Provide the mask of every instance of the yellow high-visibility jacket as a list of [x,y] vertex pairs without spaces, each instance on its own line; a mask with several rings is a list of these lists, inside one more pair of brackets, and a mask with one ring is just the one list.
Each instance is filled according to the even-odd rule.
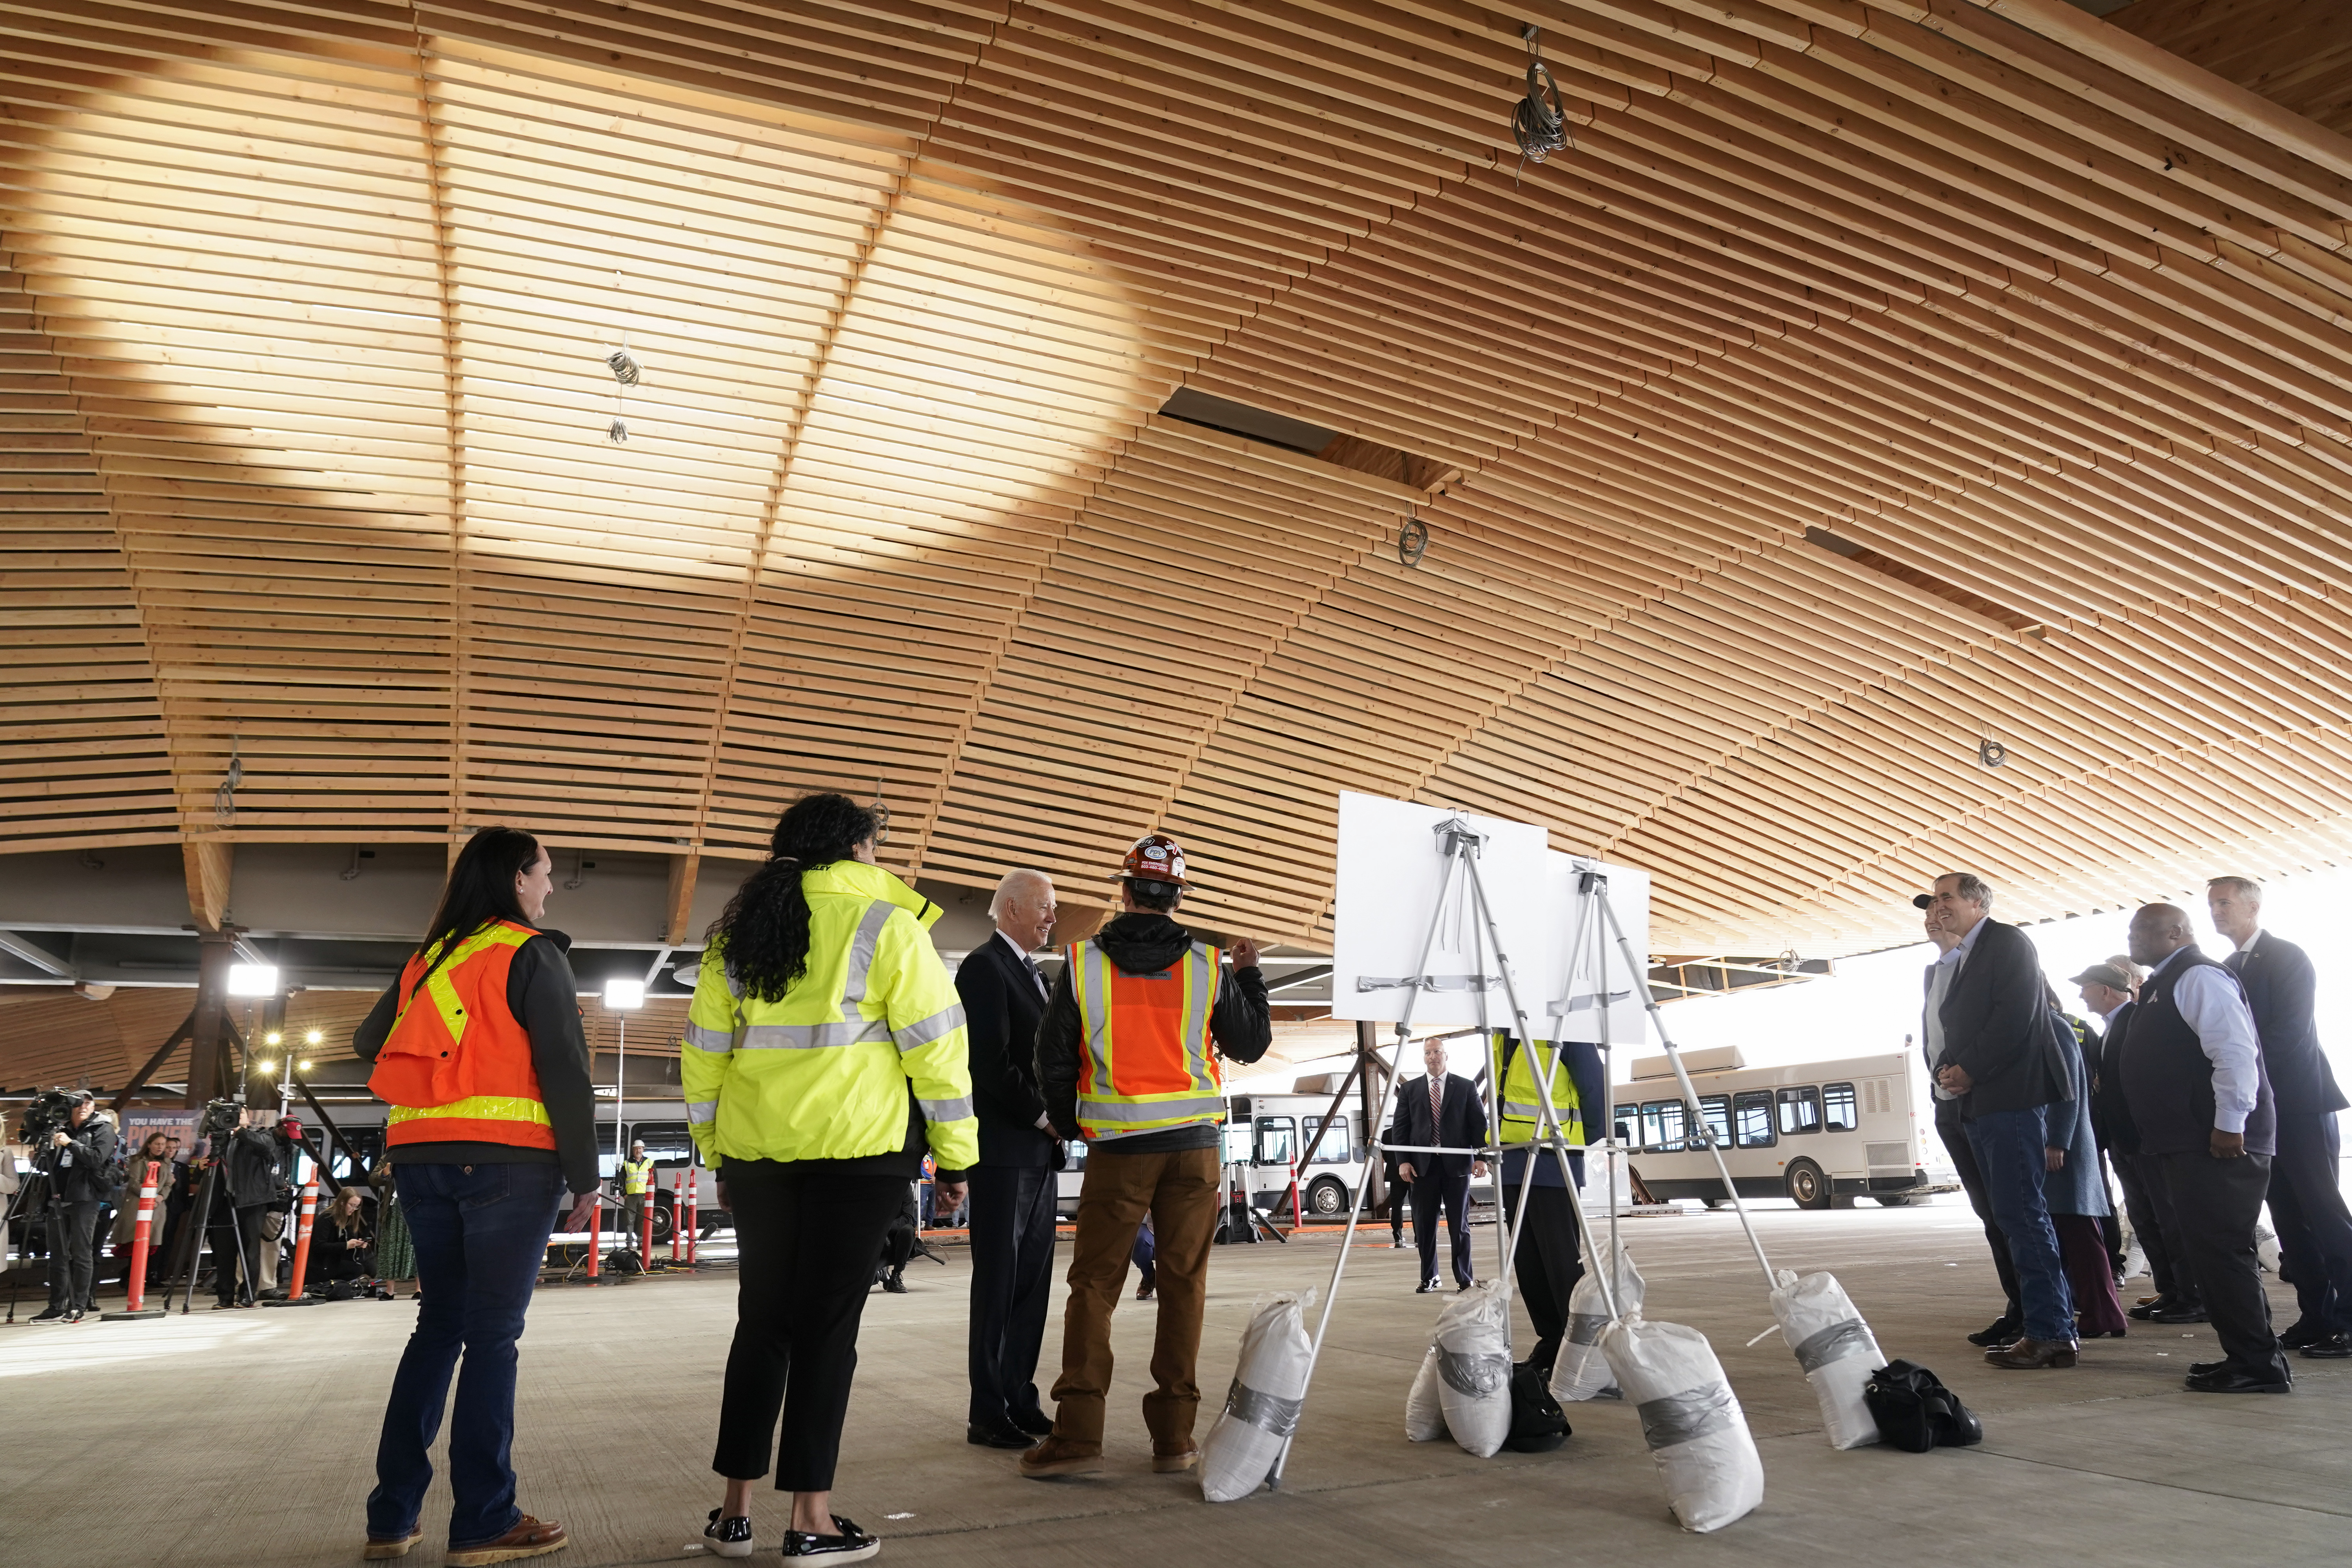
[[977,1163],[979,1150],[963,1013],[954,985],[928,933],[941,911],[893,875],[872,866],[847,859],[804,872],[802,886],[812,910],[807,971],[779,1002],[744,997],[728,974],[722,943],[705,951],[681,1047],[681,1079],[692,1134],[705,1157],[790,1161],[856,1158],[897,1152],[907,1141],[908,1085],[925,1119],[929,1146],[941,1170],[962,1171]]

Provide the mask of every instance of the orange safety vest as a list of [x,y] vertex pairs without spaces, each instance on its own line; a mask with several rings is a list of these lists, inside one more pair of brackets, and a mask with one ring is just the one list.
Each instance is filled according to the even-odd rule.
[[1092,942],[1080,942],[1067,948],[1066,959],[1086,1035],[1076,1093],[1080,1137],[1090,1142],[1109,1141],[1187,1124],[1223,1122],[1224,1111],[1220,1066],[1208,1030],[1220,981],[1219,951],[1197,942],[1170,970],[1150,974],[1124,974]]
[[446,962],[438,963],[440,943],[412,956],[400,977],[404,1001],[376,1060],[368,1088],[389,1105],[386,1142],[393,1146],[437,1142],[479,1142],[554,1150],[558,1142],[542,1099],[528,1033],[508,1006],[507,986],[514,953],[539,932],[503,920],[490,923],[459,942]]

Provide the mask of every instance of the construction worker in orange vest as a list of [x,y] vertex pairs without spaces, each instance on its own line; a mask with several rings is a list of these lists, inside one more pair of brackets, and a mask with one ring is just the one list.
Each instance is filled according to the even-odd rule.
[[1054,1432],[1022,1456],[1021,1473],[1036,1479],[1098,1473],[1112,1363],[1108,1333],[1139,1226],[1148,1213],[1156,1230],[1159,1313],[1151,1371],[1156,1387],[1141,1401],[1157,1472],[1186,1471],[1198,1464],[1196,1364],[1204,1304],[1206,1264],[1222,1193],[1221,1129],[1225,1110],[1220,1059],[1256,1062],[1271,1046],[1270,1009],[1255,942],[1237,938],[1227,973],[1219,952],[1171,919],[1190,884],[1181,846],[1158,832],[1135,841],[1118,873],[1122,910],[1094,937],[1070,945],[1038,1032],[1035,1061],[1054,1134],[1083,1138],[1088,1149],[1072,1261]]

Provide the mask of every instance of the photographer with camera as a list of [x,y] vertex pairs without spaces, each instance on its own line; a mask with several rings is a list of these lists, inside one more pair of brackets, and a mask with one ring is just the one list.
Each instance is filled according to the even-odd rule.
[[272,1124],[236,1127],[214,1134],[215,1150],[222,1163],[207,1231],[215,1262],[215,1310],[254,1306],[277,1288],[278,1244],[283,1236],[285,1211],[291,1195],[292,1142],[279,1125]]
[[[93,1309],[95,1235],[100,1209],[111,1197],[116,1137],[110,1121],[97,1115],[93,1097],[86,1090],[72,1090],[43,1095],[27,1112],[28,1142],[34,1148],[36,1168],[47,1177],[50,1184],[49,1235],[49,1301],[47,1310],[29,1320],[34,1322],[79,1323]],[[35,1119],[46,1113],[47,1135],[39,1135]]]

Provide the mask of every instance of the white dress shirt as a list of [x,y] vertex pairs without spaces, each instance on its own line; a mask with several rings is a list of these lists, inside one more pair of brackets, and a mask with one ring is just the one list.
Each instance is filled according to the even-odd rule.
[[[2174,981],[2172,994],[2175,1005],[2196,1036],[2212,1068],[2216,1131],[2242,1134],[2259,1097],[2260,1043],[2251,1011],[2234,974],[2213,965],[2196,965]],[[2152,984],[2178,962],[2182,948],[2154,967],[2147,984]]]
[[1979,918],[1960,942],[1943,953],[1926,971],[1926,1003],[1923,1022],[1923,1038],[1931,1077],[1931,1089],[1934,1099],[1944,1100],[1956,1100],[1960,1096],[1945,1089],[1935,1075],[1940,1066],[1944,1045],[1940,1009],[1975,942],[1988,923],[1986,918]]

